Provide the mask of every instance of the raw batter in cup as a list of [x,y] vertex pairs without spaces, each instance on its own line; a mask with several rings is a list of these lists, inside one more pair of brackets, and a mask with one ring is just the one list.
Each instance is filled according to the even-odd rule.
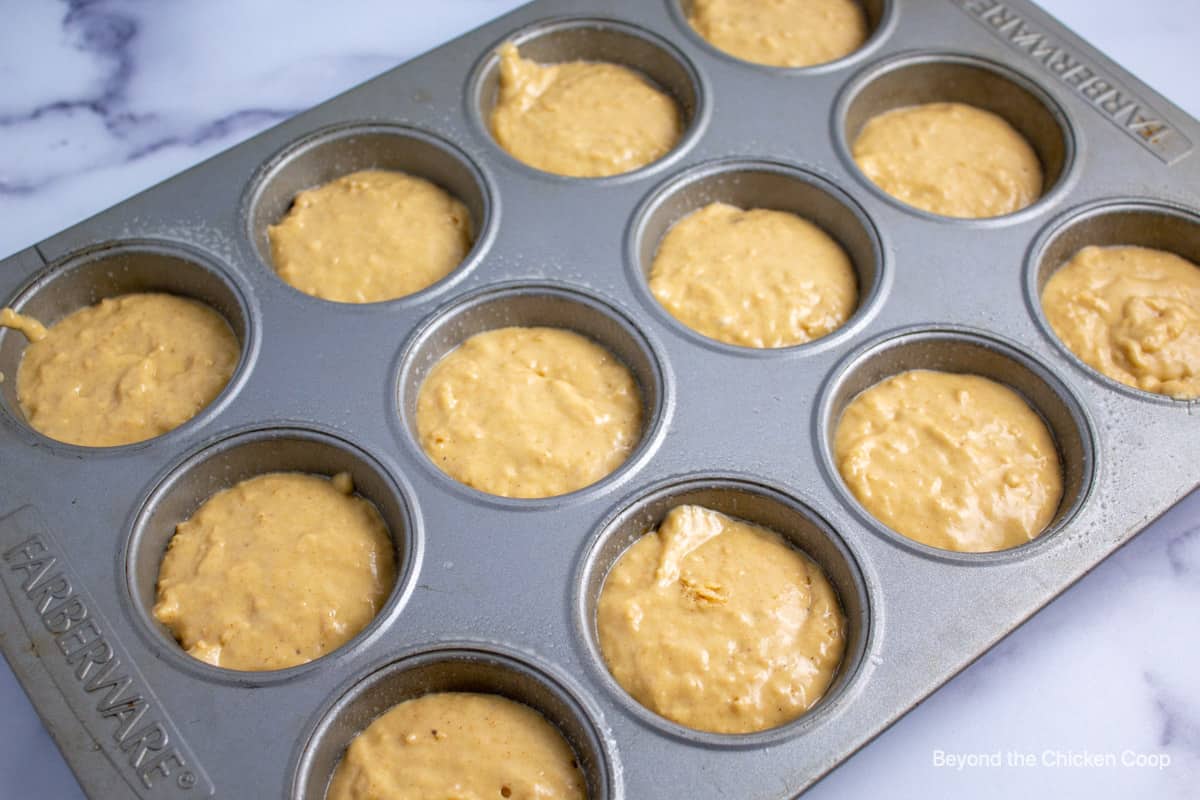
[[520,161],[543,171],[574,177],[601,177],[629,172],[660,159],[673,148],[683,133],[683,120],[678,105],[669,95],[651,85],[644,77],[629,68],[609,63],[578,61],[544,65],[521,57],[512,42],[500,47],[499,99],[490,117],[490,128],[499,145]]
[[882,190],[910,206],[945,216],[963,218],[987,218],[1013,213],[1035,202],[1042,194],[1044,183],[1042,166],[1031,144],[1010,124],[997,114],[962,103],[932,103],[888,111],[868,120],[852,146],[853,157],[864,174]]
[[68,315],[48,329],[36,321],[6,309],[0,315],[0,326],[18,328],[30,339],[17,372],[17,399],[30,426],[52,439],[90,447],[126,445],[161,435],[191,419],[215,399],[231,378],[240,356],[240,344],[224,318],[203,302],[161,293],[137,293],[108,298]]
[[757,348],[775,348],[796,345],[825,336],[843,325],[858,305],[857,279],[850,259],[839,244],[817,226],[789,212],[761,209],[744,210],[722,203],[713,203],[684,217],[665,235],[654,260],[649,280],[651,291],[668,312],[683,324],[708,337],[731,344]]
[[1200,267],[1170,252],[1139,247],[1085,247],[1053,274],[1042,292],[1043,311],[1057,336],[1084,362],[1106,376],[1132,387],[1177,398],[1200,398]]
[[836,675],[845,647],[845,618],[833,589],[819,567],[775,532],[699,506],[682,504],[668,513],[657,530],[643,535],[621,556],[605,580],[597,605],[597,627],[603,657],[614,678],[639,702],[656,713],[693,729],[720,733],[745,733],[778,727],[802,715],[824,695]]
[[474,242],[470,213],[464,204],[430,181],[397,171],[365,170],[349,174],[321,186],[299,192],[285,218],[268,229],[273,265],[281,279],[304,293],[327,300],[346,303],[374,303],[406,296],[425,288],[447,276],[464,260]]
[[275,670],[306,663],[340,647],[366,627],[382,608],[396,580],[394,546],[382,517],[370,502],[355,494],[350,476],[342,472],[330,479],[316,475],[280,472],[253,477],[212,496],[186,521],[178,525],[160,567],[154,617],[166,626],[190,655],[209,664],[233,670]]
[[963,552],[1000,551],[1023,544],[1039,536],[1056,515],[1063,493],[1062,469],[1053,437],[1039,415],[1012,389],[980,376],[915,369],[889,378],[859,394],[844,410],[835,434],[834,453],[839,471],[852,493],[873,516],[896,532],[932,547]]
[[718,49],[743,60],[775,67],[802,67],[825,63],[844,57],[861,47],[869,34],[866,17],[859,0],[692,0],[688,5],[688,21],[701,36]]
[[491,694],[439,692],[400,703],[373,722],[351,742],[331,781],[326,800],[375,800],[379,798],[403,798],[407,800],[445,800],[449,798],[515,800],[585,800],[586,784],[574,754],[564,737],[541,715],[525,705]]
[[508,497],[535,498],[560,495],[586,487],[614,471],[625,461],[641,436],[642,400],[636,381],[628,369],[607,350],[575,332],[547,327],[508,327],[473,335],[434,366],[418,391],[416,423],[421,446],[439,468],[458,481],[485,492]]

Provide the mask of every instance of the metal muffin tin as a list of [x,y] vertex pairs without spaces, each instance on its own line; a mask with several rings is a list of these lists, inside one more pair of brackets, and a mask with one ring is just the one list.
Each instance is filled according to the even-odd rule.
[[[105,295],[160,289],[205,300],[227,317],[242,342],[241,366],[219,400],[193,420],[158,440],[93,450],[50,441],[24,424],[11,378],[0,384],[0,633],[5,654],[87,792],[99,797],[318,797],[349,738],[394,702],[429,690],[495,691],[537,707],[570,738],[595,798],[794,796],[868,741],[1197,485],[1200,478],[1198,405],[1147,394],[1102,378],[1065,351],[1048,329],[1037,300],[1046,277],[1075,249],[1088,243],[1161,246],[1200,261],[1200,167],[1191,153],[1200,125],[1022,0],[868,0],[873,37],[853,56],[808,70],[762,68],[721,54],[692,33],[676,0],[538,0],[6,260],[0,270],[0,299],[50,322]],[[695,733],[636,704],[610,678],[598,654],[592,610],[605,573],[625,545],[682,500],[700,502],[781,530],[824,567],[850,620],[847,656],[832,690],[807,716],[774,730],[741,736]],[[213,491],[254,473],[280,469],[350,473],[389,522],[402,570],[382,614],[346,647],[304,666],[268,673],[235,673],[188,659],[149,615],[158,560],[174,525]],[[830,430],[853,393],[897,371],[921,367],[979,372],[1017,388],[1056,434],[1067,490],[1052,529],[1027,546],[988,555],[953,554],[918,545],[879,525],[850,496],[830,459]],[[644,439],[626,466],[590,488],[544,501],[500,499],[455,484],[424,456],[411,431],[415,390],[430,364],[472,332],[510,323],[573,327],[614,350],[638,376],[646,406]],[[644,276],[659,236],[683,214],[712,199],[794,210],[817,221],[849,251],[860,277],[861,307],[844,329],[811,344],[762,352],[726,346],[682,328],[649,295]],[[297,190],[366,166],[401,168],[443,184],[471,208],[479,239],[464,265],[443,281],[403,300],[361,306],[323,302],[286,287],[268,267],[264,235]],[[509,38],[535,59],[594,58],[633,65],[676,96],[689,123],[683,141],[662,161],[625,175],[585,181],[543,174],[518,163],[494,145],[484,120],[495,93],[495,45]],[[1045,198],[1014,215],[986,220],[943,219],[897,204],[856,171],[847,144],[867,117],[898,104],[959,99],[1005,114],[1035,145],[1048,174]],[[25,340],[0,333],[0,371],[14,377]]]

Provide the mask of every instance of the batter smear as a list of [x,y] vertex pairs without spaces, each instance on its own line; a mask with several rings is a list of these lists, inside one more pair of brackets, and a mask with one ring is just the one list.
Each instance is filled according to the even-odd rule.
[[1043,192],[1044,177],[1038,156],[1026,139],[1001,116],[963,103],[934,103],[890,110],[869,120],[853,144],[853,157],[866,176],[884,191],[908,205],[945,216],[963,218],[987,218],[1013,213],[1035,202]]
[[641,436],[642,398],[632,373],[606,349],[575,332],[545,327],[509,327],[473,335],[434,366],[418,392],[416,421],[421,446],[439,468],[464,484],[489,493],[508,497],[535,498],[560,495],[588,486],[614,471],[625,461]]
[[817,226],[792,213],[763,209],[744,210],[722,203],[712,203],[682,219],[665,236],[654,259],[649,281],[650,289],[666,310],[683,324],[708,337],[731,344],[757,348],[775,348],[796,345],[825,336],[843,325],[855,310],[858,298],[857,282],[852,263],[841,246]]
[[400,703],[377,719],[353,740],[335,772],[327,794],[328,800],[380,800],[385,797],[413,800],[585,800],[587,787],[574,755],[566,740],[548,721],[531,708],[493,694],[444,692],[431,694]]
[[612,675],[635,699],[654,712],[694,729],[720,733],[744,733],[777,727],[800,716],[824,695],[838,671],[845,647],[845,618],[833,589],[818,566],[772,531],[693,504],[672,508],[657,530],[642,536],[622,555],[607,577],[598,602],[597,622],[601,651]]
[[1084,362],[1110,378],[1139,389],[1184,399],[1200,397],[1200,267],[1172,253],[1141,247],[1084,247],[1049,279],[1042,293],[1042,307],[1056,335]]
[[0,327],[13,329],[21,333],[31,342],[36,342],[45,338],[47,331],[40,321],[30,316],[19,314],[10,308],[2,308],[0,312]]
[[1012,548],[1036,538],[1054,518],[1063,494],[1062,468],[1052,435],[1038,414],[1012,389],[980,376],[922,370],[898,374],[862,392],[844,410],[835,435],[834,448],[838,468],[849,489],[871,514],[898,533],[933,547],[964,552],[986,552]]
[[301,473],[270,473],[245,480],[212,496],[186,521],[178,525],[160,567],[154,617],[166,626],[189,654],[202,661],[232,670],[275,670],[302,664],[337,649],[366,627],[381,609],[397,578],[393,542],[375,506],[354,492],[350,474],[340,473],[332,479]]
[[609,63],[576,61],[545,65],[520,57],[516,46],[508,42],[500,48],[499,99],[490,117],[491,130],[498,143],[515,158],[537,169],[561,175],[588,178],[614,175],[638,169],[666,155],[682,136],[683,124],[678,105],[670,96],[651,85],[644,77],[629,68]]
[[164,434],[192,418],[215,399],[231,378],[239,358],[240,344],[224,318],[205,304],[189,299],[161,293],[134,293],[108,299],[71,313],[48,329],[36,321],[7,309],[0,313],[0,326],[19,328],[30,339],[17,372],[17,398],[25,418],[34,429],[54,439],[72,444],[95,447],[131,444]]

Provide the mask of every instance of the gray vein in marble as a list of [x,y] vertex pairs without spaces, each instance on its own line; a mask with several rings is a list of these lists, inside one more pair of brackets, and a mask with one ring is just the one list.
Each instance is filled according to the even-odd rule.
[[1194,527],[1184,531],[1170,539],[1166,545],[1166,554],[1173,573],[1177,576],[1184,576],[1200,568],[1200,523]]
[[1149,670],[1143,676],[1149,689],[1155,709],[1161,721],[1157,745],[1164,750],[1168,751],[1173,759],[1189,761],[1193,765],[1200,764],[1200,715],[1184,692],[1176,691],[1157,670]]
[[[105,0],[70,0],[61,26],[77,49],[92,55],[98,63],[106,64],[98,91],[91,95],[70,99],[61,99],[39,105],[24,113],[0,115],[0,129],[30,124],[56,116],[83,113],[94,115],[109,133],[129,146],[120,157],[93,164],[92,169],[134,161],[168,147],[179,146],[194,147],[244,129],[261,130],[298,112],[299,108],[256,108],[240,109],[187,130],[163,133],[154,128],[162,128],[160,115],[132,109],[127,90],[137,67],[130,46],[140,30],[138,21],[131,15],[104,8]],[[0,194],[26,194],[35,191],[61,175],[77,175],[81,171],[68,166],[40,179],[0,176]]]

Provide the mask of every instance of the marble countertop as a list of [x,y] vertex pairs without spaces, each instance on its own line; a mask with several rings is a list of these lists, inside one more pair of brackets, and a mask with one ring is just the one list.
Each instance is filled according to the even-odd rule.
[[[168,4],[129,0],[0,0],[0,234],[0,258],[26,247],[286,118],[521,4],[518,0],[450,0],[433,7],[414,0],[180,0]],[[1200,786],[1200,624],[1200,492],[1196,492],[806,794],[806,800],[845,797],[1195,797]],[[1200,116],[1200,83],[1194,79],[1194,41],[1200,33],[1200,6],[1169,0],[1043,0],[1042,5],[1194,116]],[[0,798],[75,798],[82,793],[5,663],[0,675]],[[959,770],[947,756],[999,753],[1000,766],[988,759]],[[1097,757],[1112,753],[1118,764],[1097,766]],[[1122,764],[1154,755],[1154,764]]]

